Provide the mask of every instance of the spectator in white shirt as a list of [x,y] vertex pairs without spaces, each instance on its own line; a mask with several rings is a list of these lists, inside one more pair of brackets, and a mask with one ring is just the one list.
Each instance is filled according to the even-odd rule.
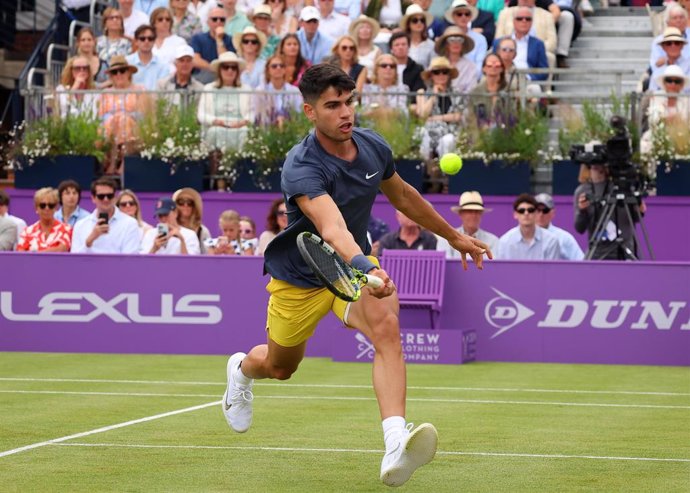
[[134,0],[119,0],[120,12],[122,14],[124,23],[125,35],[130,38],[135,38],[134,34],[137,28],[142,25],[149,23],[149,16],[141,10],[134,9]]
[[115,196],[116,184],[111,178],[103,177],[94,181],[91,186],[91,194],[95,209],[89,216],[77,222],[74,228],[72,238],[71,253],[126,254],[139,253],[140,235],[138,224],[136,220],[120,211],[115,206]]
[[180,226],[177,221],[177,217],[178,213],[175,202],[172,198],[162,198],[157,201],[155,215],[159,221],[157,226],[146,232],[142,241],[140,253],[145,254],[172,255],[196,255],[200,254],[200,246],[199,241],[195,233],[190,229]]
[[319,31],[329,36],[335,40],[348,33],[348,31],[351,21],[349,17],[334,11],[334,0],[318,0],[318,7],[321,15],[319,27]]
[[4,190],[0,189],[0,218],[4,217],[5,218],[10,220],[16,225],[17,229],[17,242],[23,230],[27,227],[27,223],[22,219],[13,215],[9,214],[10,197]]

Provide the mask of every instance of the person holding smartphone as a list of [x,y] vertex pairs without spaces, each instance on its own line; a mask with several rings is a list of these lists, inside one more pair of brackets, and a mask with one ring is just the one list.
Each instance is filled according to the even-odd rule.
[[162,198],[157,201],[155,215],[158,220],[158,224],[144,235],[139,253],[146,254],[171,255],[196,255],[200,254],[200,246],[199,241],[195,233],[190,229],[180,226],[177,221],[178,212],[175,201],[170,198]]
[[125,214],[115,207],[115,200],[116,184],[111,178],[103,177],[94,181],[91,186],[91,196],[96,209],[86,217],[78,221],[74,227],[72,238],[71,253],[116,253],[131,254],[139,252],[140,239],[139,226],[135,219]]

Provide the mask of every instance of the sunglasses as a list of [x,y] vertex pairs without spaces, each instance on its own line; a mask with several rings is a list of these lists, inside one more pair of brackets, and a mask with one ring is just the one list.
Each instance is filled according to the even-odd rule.
[[686,44],[680,41],[666,41],[662,43],[662,46],[681,46]]
[[163,17],[156,19],[156,22],[161,22],[163,21],[172,22],[172,18],[166,17]]
[[136,202],[132,201],[126,201],[122,200],[118,205],[118,207],[127,207],[136,206]]
[[250,234],[254,232],[252,229],[241,229],[240,232],[244,234]]
[[464,38],[460,36],[451,36],[447,38],[447,42],[464,43]]
[[112,75],[117,75],[126,73],[130,69],[126,68],[119,68],[115,69],[112,69],[108,72]]
[[210,17],[210,20],[214,22],[224,22],[226,21],[226,17]]
[[175,201],[178,206],[190,206],[190,207],[194,206],[194,201],[190,199],[179,199]]
[[249,44],[255,45],[259,45],[260,43],[258,39],[242,39],[242,44],[248,45]]
[[48,208],[52,210],[56,208],[55,207],[58,205],[55,203],[39,203],[38,206],[41,210]]
[[220,66],[221,70],[232,70],[237,71],[238,69],[238,65],[232,64],[224,64]]
[[531,214],[535,213],[536,209],[535,207],[529,207],[527,208],[520,208],[516,209],[516,211],[517,213],[522,215],[527,214]]
[[423,17],[414,17],[409,20],[410,25],[411,24],[415,24],[422,23],[422,24],[426,23],[426,19]]
[[680,78],[665,78],[664,81],[664,83],[671,84],[680,85],[684,84],[684,79]]
[[100,194],[95,194],[95,197],[99,200],[111,200],[115,197],[115,193],[102,193]]
[[156,39],[155,38],[154,36],[141,36],[137,38],[139,41],[143,42],[147,41],[152,42]]
[[107,20],[114,20],[112,19],[122,20],[122,17],[118,15],[112,15],[107,17]]
[[538,207],[537,210],[540,213],[544,214],[548,214],[551,210],[550,208],[546,207]]
[[471,17],[472,13],[468,11],[460,11],[458,12],[454,12],[453,15],[455,17]]
[[72,70],[77,71],[89,71],[91,67],[87,66],[72,66]]
[[502,47],[501,46],[500,51],[507,52],[515,52],[516,50],[514,48],[510,47]]
[[396,68],[396,65],[391,63],[392,64],[386,63],[382,63],[378,65],[381,68],[387,68],[392,69]]
[[435,70],[431,70],[431,74],[434,75],[448,75],[450,74],[450,70],[448,69],[433,69]]
[[285,66],[285,64],[281,63],[274,63],[269,65],[269,67],[273,69],[280,68],[284,68]]
[[520,21],[531,21],[532,19],[532,17],[528,17],[518,16],[520,17],[515,17],[515,20]]
[[340,49],[346,51],[350,51],[354,52],[355,50],[355,46],[351,45],[342,45],[341,44]]

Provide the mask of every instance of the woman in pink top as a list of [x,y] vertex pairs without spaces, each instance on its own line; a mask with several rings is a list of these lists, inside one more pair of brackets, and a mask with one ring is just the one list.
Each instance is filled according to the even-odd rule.
[[34,195],[34,202],[39,220],[23,230],[16,251],[47,252],[69,252],[71,245],[71,227],[54,218],[54,214],[58,205],[58,195],[55,189],[48,187],[37,190]]

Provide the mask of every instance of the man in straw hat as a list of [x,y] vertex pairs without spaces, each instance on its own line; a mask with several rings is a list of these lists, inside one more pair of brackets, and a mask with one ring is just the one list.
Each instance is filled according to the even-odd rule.
[[[451,207],[451,210],[459,215],[462,225],[455,229],[460,233],[468,235],[481,241],[488,245],[492,252],[497,247],[498,241],[498,237],[491,233],[480,228],[483,214],[492,210],[484,207],[482,195],[477,191],[467,191],[462,193],[459,199],[459,205]],[[436,250],[445,251],[447,259],[456,259],[460,258],[458,251],[451,247],[444,238],[438,237]]]
[[[266,326],[268,342],[255,347],[247,354],[239,352],[230,356],[227,367],[228,383],[221,407],[229,426],[237,432],[248,432],[252,421],[253,379],[289,379],[298,368],[304,356],[308,342],[322,318],[332,311],[349,327],[357,328],[375,347],[372,376],[382,423],[385,451],[380,472],[380,481],[389,486],[399,486],[406,482],[417,469],[434,459],[439,437],[433,425],[425,423],[415,428],[406,422],[406,370],[400,339],[399,306],[393,281],[370,254],[371,246],[367,238],[367,229],[372,206],[380,191],[384,193],[394,207],[425,228],[443,237],[462,253],[463,265],[467,269],[466,255],[470,255],[478,268],[482,268],[485,251],[491,257],[487,244],[455,231],[414,188],[403,181],[396,172],[391,149],[379,135],[369,130],[355,127],[355,82],[339,67],[324,63],[306,69],[299,85],[304,100],[303,111],[315,129],[288,153],[282,171],[282,186],[287,205],[288,227],[270,242],[265,252],[265,269],[271,276],[267,289],[271,293]],[[380,278],[383,282],[379,288],[364,288],[361,298],[355,302],[346,302],[332,294],[314,274],[298,252],[296,238],[303,230],[316,233],[333,246],[340,256],[357,270]],[[298,405],[309,405],[309,400],[303,400]]]
[[666,60],[664,64],[652,66],[652,73],[650,77],[649,90],[654,91],[661,89],[658,80],[659,77],[669,65],[678,65],[685,75],[690,75],[690,58],[683,56],[682,52],[684,47],[688,44],[688,41],[683,35],[680,30],[674,27],[669,27],[664,30],[663,37],[656,43],[661,46],[666,56]]

